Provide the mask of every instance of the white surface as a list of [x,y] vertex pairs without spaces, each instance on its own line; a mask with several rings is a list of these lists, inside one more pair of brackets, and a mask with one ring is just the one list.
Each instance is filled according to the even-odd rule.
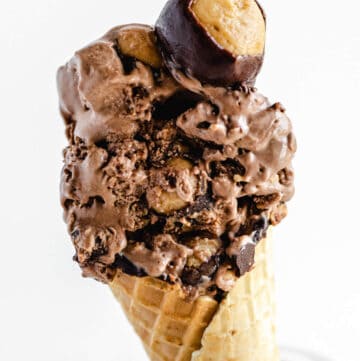
[[281,348],[280,352],[281,354],[281,360],[279,361],[334,361],[328,358],[328,357],[311,352],[307,350],[296,349],[288,348]]
[[[77,267],[71,260],[73,251],[62,220],[58,198],[58,187],[61,164],[61,150],[65,144],[62,122],[58,113],[55,74],[57,67],[69,59],[75,50],[101,35],[111,27],[121,23],[136,22],[153,23],[165,1],[60,0],[2,1],[0,12],[0,28],[1,178],[0,222],[1,226],[0,299],[0,361],[96,361],[144,361],[145,357],[140,345],[106,287],[91,280],[83,280]],[[276,230],[277,246],[276,256],[279,323],[279,338],[282,344],[309,349],[325,354],[337,361],[359,361],[360,299],[359,171],[359,140],[360,50],[359,3],[355,0],[331,1],[313,1],[262,0],[268,15],[268,41],[265,65],[258,81],[258,88],[272,99],[282,101],[293,121],[298,139],[299,149],[295,163],[297,174],[297,195],[291,204],[289,218]]]

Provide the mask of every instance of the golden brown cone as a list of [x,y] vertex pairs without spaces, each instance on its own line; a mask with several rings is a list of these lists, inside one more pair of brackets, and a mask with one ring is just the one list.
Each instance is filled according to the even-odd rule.
[[256,250],[256,260],[254,269],[238,280],[235,286],[222,302],[212,320],[202,336],[201,349],[193,354],[191,361],[279,361],[279,354],[276,342],[274,284],[272,257],[272,241],[270,237],[261,241]]
[[279,361],[278,352],[275,337],[275,316],[274,285],[272,265],[272,242],[269,238],[261,241],[256,250],[256,261],[254,269],[238,280],[234,288],[220,304],[211,298],[204,295],[191,302],[187,302],[180,287],[149,277],[140,278],[127,275],[119,271],[110,286],[113,293],[122,306],[128,319],[141,339],[147,353],[152,361]]

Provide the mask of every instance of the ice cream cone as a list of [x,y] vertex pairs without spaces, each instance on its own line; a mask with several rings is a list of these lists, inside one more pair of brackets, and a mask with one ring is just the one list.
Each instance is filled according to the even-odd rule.
[[260,242],[256,250],[256,261],[254,269],[238,280],[235,286],[220,304],[208,296],[202,296],[191,302],[187,301],[179,285],[171,285],[163,281],[147,277],[142,278],[130,276],[119,271],[110,286],[113,293],[122,306],[128,319],[141,339],[144,346],[149,356],[152,361],[278,361],[279,359],[275,336],[274,317],[275,319],[274,286],[272,264],[272,242],[269,237]]
[[61,187],[61,203],[76,252],[74,257],[86,277],[92,277],[109,285],[143,343],[151,361],[279,361],[274,328],[274,287],[271,254],[272,242],[266,235],[270,226],[278,225],[287,213],[287,203],[294,194],[294,175],[291,162],[297,148],[291,122],[280,102],[273,104],[253,87],[264,57],[266,21],[264,12],[256,0],[243,2],[218,0],[168,0],[154,27],[138,24],[115,27],[98,40],[78,51],[70,61],[57,72],[61,114],[65,121],[68,146],[65,150]]

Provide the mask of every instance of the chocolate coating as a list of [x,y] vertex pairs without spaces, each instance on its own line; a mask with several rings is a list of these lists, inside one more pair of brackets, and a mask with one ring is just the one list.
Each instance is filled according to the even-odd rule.
[[[172,71],[173,69],[182,71],[188,76],[195,78],[204,83],[222,86],[233,86],[239,84],[253,86],[263,63],[264,53],[257,56],[236,56],[219,45],[215,41],[195,17],[191,9],[192,0],[169,0],[163,10],[155,25],[155,29],[161,48],[166,65]],[[262,8],[259,6],[261,10],[265,21],[265,15]]]

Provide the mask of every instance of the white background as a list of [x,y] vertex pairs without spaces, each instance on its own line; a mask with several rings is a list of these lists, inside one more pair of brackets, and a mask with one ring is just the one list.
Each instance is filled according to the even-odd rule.
[[[55,77],[57,67],[69,59],[74,51],[106,32],[111,27],[122,23],[137,22],[154,23],[165,1],[147,0],[118,1],[108,0],[46,0],[18,1],[1,1],[0,10],[0,175],[0,281],[0,360],[5,361],[145,361],[145,355],[107,287],[93,281],[82,279],[78,268],[72,261],[73,249],[62,220],[58,191],[62,149],[65,145],[64,130],[58,111]],[[360,321],[360,223],[359,168],[360,45],[359,4],[357,0],[328,1],[322,0],[262,0],[268,15],[268,39],[265,65],[257,83],[258,89],[274,101],[281,100],[293,121],[299,144],[295,165],[297,174],[297,194],[291,204],[289,218],[275,231],[278,299],[279,335],[280,344],[309,349],[327,355],[335,361],[359,361]]]

